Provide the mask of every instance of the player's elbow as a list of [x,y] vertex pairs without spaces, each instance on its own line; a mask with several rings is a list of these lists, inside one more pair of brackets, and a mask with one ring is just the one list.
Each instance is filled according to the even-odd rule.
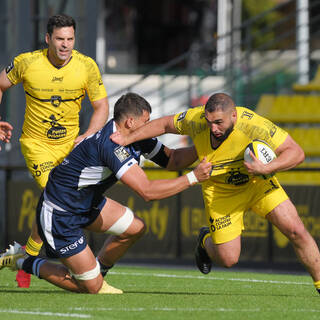
[[302,148],[300,146],[300,149],[297,156],[297,165],[302,163],[303,161],[304,163],[305,158],[305,154]]
[[138,192],[140,196],[144,199],[144,201],[148,202],[152,200],[155,200],[151,191],[149,187],[144,188],[143,190],[139,190],[139,192]]
[[144,191],[139,192],[139,195],[147,202],[154,200],[158,200],[163,198],[160,193],[156,192],[152,187],[148,187],[143,190]]

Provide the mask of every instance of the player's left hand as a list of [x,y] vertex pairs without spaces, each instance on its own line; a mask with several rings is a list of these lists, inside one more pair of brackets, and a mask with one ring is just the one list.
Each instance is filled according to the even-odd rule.
[[252,151],[249,152],[251,153],[249,153],[252,159],[252,162],[248,162],[244,161],[244,165],[249,173],[255,175],[267,175],[271,173],[268,169],[268,165],[265,164],[261,161],[254,155]]

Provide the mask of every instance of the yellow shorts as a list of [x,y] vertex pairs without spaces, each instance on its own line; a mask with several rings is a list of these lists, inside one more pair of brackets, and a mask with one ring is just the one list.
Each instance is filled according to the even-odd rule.
[[288,199],[288,196],[275,177],[264,179],[261,177],[255,177],[244,186],[229,188],[215,184],[207,190],[203,190],[204,195],[210,196],[210,200],[205,199],[207,217],[213,242],[217,244],[227,242],[234,239],[241,234],[244,228],[243,217],[244,213],[250,209],[262,217],[264,217],[282,202]]
[[27,137],[21,137],[20,140],[22,153],[25,159],[26,164],[28,169],[33,176],[38,185],[43,190],[47,182],[50,171],[56,166],[61,163],[66,156],[70,153],[74,146],[74,142],[73,141],[60,145],[51,145],[35,139]]

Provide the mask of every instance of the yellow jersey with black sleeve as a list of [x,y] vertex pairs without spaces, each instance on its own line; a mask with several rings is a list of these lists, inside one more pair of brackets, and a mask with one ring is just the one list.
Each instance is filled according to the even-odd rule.
[[79,130],[79,114],[81,107],[81,103],[85,96],[86,91],[91,102],[95,101],[103,98],[107,96],[98,67],[93,59],[80,53],[73,49],[71,59],[65,66],[58,68],[51,64],[47,56],[47,49],[43,49],[18,55],[7,69],[7,75],[12,84],[16,84],[22,82],[26,95],[26,106],[22,137],[25,136],[54,145],[67,143],[74,140],[78,136]]
[[250,109],[243,107],[236,107],[237,119],[233,130],[227,138],[220,146],[215,149],[211,146],[210,131],[205,118],[204,106],[200,106],[175,115],[174,120],[174,124],[179,133],[183,135],[189,135],[195,145],[200,161],[207,156],[207,161],[211,162],[213,166],[212,175],[208,182],[204,184],[213,182],[222,183],[228,186],[240,186],[246,183],[249,179],[248,173],[243,164],[243,155],[246,147],[253,139],[260,139],[266,141],[274,151],[283,143],[287,136],[286,132],[268,120],[260,116]]
[[237,117],[233,130],[227,138],[215,149],[211,146],[210,131],[205,118],[204,105],[176,115],[174,119],[174,124],[179,133],[188,135],[193,139],[200,161],[206,156],[208,161],[212,163],[213,167],[211,178],[202,183],[202,189],[207,219],[213,243],[224,243],[232,240],[239,236],[244,228],[243,215],[250,208],[263,218],[277,206],[289,198],[275,177],[266,179],[261,176],[249,175],[243,164],[243,156],[245,148],[251,140],[258,139],[264,140],[274,149],[278,148],[288,136],[286,132],[269,121],[249,109],[242,107],[236,107]]

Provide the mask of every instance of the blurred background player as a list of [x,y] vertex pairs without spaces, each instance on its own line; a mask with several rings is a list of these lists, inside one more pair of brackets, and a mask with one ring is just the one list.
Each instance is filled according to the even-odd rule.
[[[48,48],[18,55],[9,66],[0,73],[0,103],[4,91],[16,84],[22,82],[26,96],[25,118],[20,140],[22,152],[29,170],[40,188],[43,189],[47,183],[49,172],[65,158],[77,143],[102,128],[108,119],[109,106],[106,91],[97,64],[89,57],[82,54],[74,49],[76,24],[72,17],[63,14],[50,17],[47,24],[47,31],[45,38]],[[81,103],[85,96],[86,91],[93,108],[93,113],[88,128],[83,134],[78,136],[79,132],[79,112],[81,108]],[[27,254],[35,256],[39,254],[42,242],[37,232],[36,224],[34,222],[26,247]],[[21,278],[24,282],[24,286],[29,286],[31,278],[22,272],[17,275],[18,286]]]
[[[316,288],[320,292],[320,254],[317,244],[304,226],[295,207],[275,177],[266,179],[261,175],[267,175],[292,168],[304,161],[304,153],[300,146],[283,130],[251,110],[243,107],[237,107],[229,95],[221,93],[211,95],[206,104],[172,116],[168,116],[154,120],[129,135],[122,137],[119,132],[112,135],[111,139],[117,143],[124,145],[143,139],[168,133],[187,135],[192,138],[200,161],[205,157],[213,164],[213,171],[210,179],[201,184],[205,204],[208,226],[200,229],[197,248],[195,253],[196,263],[200,271],[205,274],[210,273],[212,261],[224,267],[230,267],[237,263],[241,252],[241,233],[244,228],[243,221],[243,215],[249,208],[275,225],[290,241],[298,257],[312,277]],[[251,153],[253,161],[249,163],[243,161],[244,150],[249,143],[255,139],[265,140],[277,154],[277,158],[265,165]]]
[[[51,171],[48,182],[37,207],[37,221],[39,232],[44,243],[48,257],[59,259],[64,266],[60,266],[41,258],[30,256],[25,258],[19,245],[10,248],[8,254],[0,260],[0,268],[6,267],[22,269],[67,290],[78,292],[119,294],[123,291],[112,287],[102,279],[105,274],[143,234],[145,230],[145,223],[128,208],[113,200],[103,196],[103,193],[119,180],[131,188],[147,201],[169,197],[178,193],[210,177],[211,165],[204,160],[192,171],[175,179],[149,180],[139,165],[141,155],[168,169],[177,170],[191,165],[196,157],[194,147],[175,150],[169,149],[163,145],[156,139],[150,139],[136,143],[126,148],[112,142],[109,137],[117,129],[124,136],[141,126],[150,119],[151,107],[145,99],[134,93],[127,93],[117,101],[114,108],[114,119],[110,120],[101,130],[85,139],[65,158],[63,162]],[[91,231],[114,234],[105,241],[96,259],[85,239],[83,228]]]

